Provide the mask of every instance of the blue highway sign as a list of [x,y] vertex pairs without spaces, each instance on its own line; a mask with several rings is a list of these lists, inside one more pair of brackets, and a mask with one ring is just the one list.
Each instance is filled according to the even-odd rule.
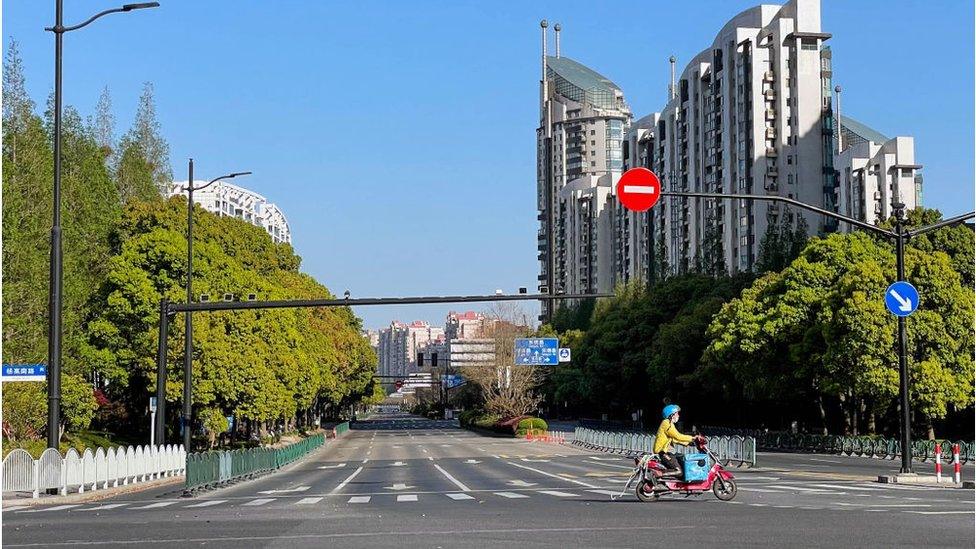
[[912,314],[919,307],[919,295],[917,289],[911,284],[905,281],[897,281],[888,287],[885,294],[885,302],[886,306],[891,313],[900,317],[906,317]]
[[519,338],[515,340],[514,353],[514,363],[518,365],[557,365],[559,361],[559,353],[558,338]]

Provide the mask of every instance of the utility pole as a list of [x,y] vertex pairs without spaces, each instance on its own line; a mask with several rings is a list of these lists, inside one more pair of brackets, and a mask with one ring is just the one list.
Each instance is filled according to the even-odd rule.
[[48,386],[48,405],[47,442],[49,448],[59,448],[60,429],[61,356],[62,352],[63,256],[61,225],[61,179],[62,77],[63,37],[65,33],[83,28],[104,15],[140,9],[158,7],[158,2],[127,4],[119,8],[109,9],[96,14],[80,24],[67,27],[63,26],[63,0],[55,0],[55,26],[44,29],[55,34],[55,74],[53,151],[54,163],[53,186],[53,217],[50,246],[49,301],[48,358],[47,378]]

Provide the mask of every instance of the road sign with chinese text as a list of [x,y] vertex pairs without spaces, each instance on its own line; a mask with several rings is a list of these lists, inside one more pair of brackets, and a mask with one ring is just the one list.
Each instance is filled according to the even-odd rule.
[[554,365],[558,364],[558,338],[518,338],[515,340],[514,353],[514,363],[518,365]]

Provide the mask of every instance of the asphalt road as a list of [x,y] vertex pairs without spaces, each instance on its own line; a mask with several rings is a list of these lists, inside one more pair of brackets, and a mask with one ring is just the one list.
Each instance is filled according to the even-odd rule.
[[733,502],[723,503],[710,494],[699,497],[666,497],[655,503],[641,503],[631,494],[612,502],[608,494],[619,492],[631,471],[631,462],[623,458],[584,450],[571,446],[482,436],[455,428],[455,422],[426,420],[404,416],[386,416],[356,424],[353,431],[304,460],[270,476],[183,499],[169,489],[160,489],[89,503],[4,510],[3,547],[132,546],[297,547],[500,547],[645,547],[653,545],[719,547],[974,547],[974,492],[969,490],[882,485],[871,481],[880,474],[893,472],[898,463],[868,459],[790,454],[762,454],[756,469],[734,469],[740,492]]

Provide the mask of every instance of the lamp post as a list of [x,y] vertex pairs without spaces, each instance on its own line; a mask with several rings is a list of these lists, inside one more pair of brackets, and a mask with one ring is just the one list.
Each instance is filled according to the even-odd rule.
[[62,253],[60,203],[61,193],[61,150],[62,69],[63,33],[81,29],[101,17],[112,13],[127,12],[139,9],[158,7],[158,2],[127,4],[121,7],[103,11],[76,25],[65,27],[63,23],[63,0],[55,0],[56,16],[55,26],[44,29],[55,34],[55,86],[54,141],[53,149],[54,163],[53,218],[51,233],[51,251],[49,287],[48,376],[48,447],[55,448],[59,447],[61,342],[62,328],[61,322],[62,312]]
[[[191,449],[191,444],[192,393],[191,389],[192,373],[192,314],[187,310],[185,322],[185,343],[183,405],[182,425],[184,448],[188,453]],[[187,253],[186,300],[188,304],[192,302],[192,262],[193,258],[192,247],[193,208],[193,192],[205,189],[218,181],[251,174],[253,172],[236,172],[215,178],[204,185],[197,187],[193,187],[193,159],[191,158],[188,166],[187,201],[188,214],[187,237]]]

